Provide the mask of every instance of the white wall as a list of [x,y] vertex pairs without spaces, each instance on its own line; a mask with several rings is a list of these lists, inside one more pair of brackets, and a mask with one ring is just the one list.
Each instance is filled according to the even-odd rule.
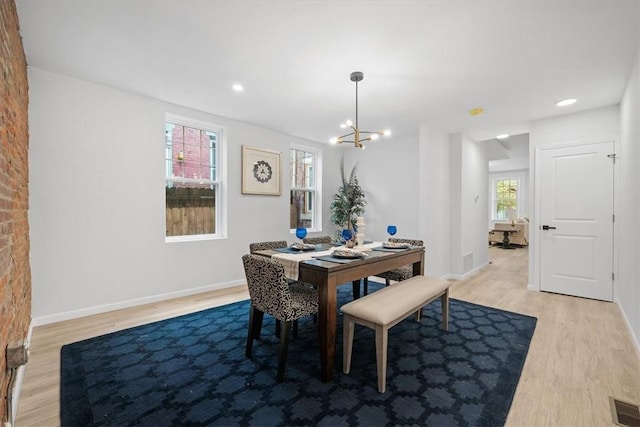
[[[30,213],[32,287],[34,324],[45,323],[160,299],[228,286],[243,282],[241,255],[247,252],[250,241],[285,239],[293,240],[289,231],[288,162],[289,145],[293,143],[323,149],[324,183],[324,228],[329,224],[328,202],[340,179],[335,173],[341,152],[330,147],[239,122],[44,71],[30,66]],[[226,134],[228,234],[226,239],[179,243],[165,243],[164,190],[164,113],[171,113],[223,126]],[[282,195],[278,197],[241,195],[240,168],[242,143],[283,151]]]
[[453,254],[461,258],[468,254],[473,254],[473,263],[470,270],[464,268],[459,272],[466,275],[471,271],[488,264],[488,241],[486,224],[488,219],[488,200],[487,196],[488,182],[488,159],[482,144],[474,141],[463,135],[462,139],[461,166],[459,170],[452,168],[452,173],[461,173],[461,192],[460,197],[462,240],[459,254]]
[[358,161],[358,177],[367,197],[367,209],[364,215],[367,226],[367,237],[376,240],[387,239],[386,226],[392,222],[399,227],[397,236],[423,239],[426,246],[425,273],[440,277],[462,277],[465,273],[462,268],[462,256],[467,253],[474,253],[473,269],[483,266],[488,262],[487,241],[487,191],[488,161],[482,146],[459,134],[450,135],[427,124],[421,124],[418,137],[382,139],[368,144],[366,150],[356,150],[349,145],[345,152],[345,165],[347,172]]
[[[488,186],[488,160],[485,147],[462,134],[449,134],[449,176],[441,178],[438,182],[449,181],[449,220],[449,276],[455,278],[462,278],[488,263],[488,249],[487,232],[488,212],[487,198]],[[465,268],[463,258],[470,254],[473,258],[473,263]]]
[[620,117],[619,105],[604,107],[531,122],[530,129],[530,175],[529,180],[530,186],[529,197],[534,203],[530,208],[529,253],[529,289],[540,290],[538,262],[539,251],[537,241],[539,236],[538,209],[538,202],[535,198],[535,154],[538,147],[568,143],[607,140],[618,140]]
[[462,151],[463,147],[462,134],[457,133],[449,135],[449,175],[440,179],[447,179],[450,185],[449,208],[450,216],[449,239],[450,243],[449,250],[449,273],[457,277],[463,275],[462,266],[462,234],[463,230],[462,225],[462,207],[461,203],[462,199]]
[[426,244],[425,273],[440,277],[447,276],[462,277],[471,271],[463,271],[462,256],[472,252],[474,261],[471,270],[488,264],[487,226],[488,159],[482,144],[473,141],[461,134],[450,134],[430,127],[425,123],[420,126],[418,137],[383,139],[368,144],[365,150],[355,150],[349,145],[345,152],[345,167],[347,171],[358,161],[358,177],[367,197],[367,209],[364,215],[367,229],[367,237],[376,240],[387,239],[386,226],[391,223],[398,226],[398,237],[414,238],[419,236]]
[[[367,144],[364,150],[354,148],[351,144],[345,146],[345,173],[349,173],[354,164],[358,164],[357,176],[365,194],[367,203],[364,215],[366,226],[366,239],[379,241],[386,240],[389,236],[386,231],[387,225],[392,224],[397,226],[398,231],[395,237],[406,238],[418,238],[419,231],[418,222],[418,189],[419,183],[416,179],[420,165],[417,155],[417,137],[411,137],[399,138],[392,136],[388,138],[382,138]],[[337,165],[334,173],[339,174]]]
[[450,150],[449,135],[445,132],[423,123],[420,128],[419,152],[418,156],[420,164],[419,173],[419,234],[426,244],[425,273],[438,277],[446,277],[450,272],[450,219],[451,215],[450,206],[451,187],[450,178]]
[[621,134],[619,148],[617,153],[619,157],[616,164],[618,171],[618,204],[616,212],[618,234],[616,234],[617,262],[617,275],[615,283],[616,299],[634,336],[636,347],[640,352],[640,193],[640,53],[639,49],[635,62],[634,68],[627,85],[620,107],[620,124]]

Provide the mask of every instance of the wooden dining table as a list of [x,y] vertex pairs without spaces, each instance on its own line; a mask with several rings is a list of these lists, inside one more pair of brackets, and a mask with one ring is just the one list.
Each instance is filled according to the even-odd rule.
[[[318,321],[321,379],[326,382],[333,378],[336,345],[337,313],[337,289],[339,285],[353,283],[354,290],[357,282],[358,288],[361,279],[411,264],[413,265],[413,275],[424,275],[424,247],[412,247],[404,250],[390,251],[370,250],[366,258],[344,263],[333,262],[313,258],[313,252],[309,253],[310,258],[299,262],[297,279],[317,286],[319,296]],[[271,256],[279,253],[273,250],[256,251],[256,255]]]

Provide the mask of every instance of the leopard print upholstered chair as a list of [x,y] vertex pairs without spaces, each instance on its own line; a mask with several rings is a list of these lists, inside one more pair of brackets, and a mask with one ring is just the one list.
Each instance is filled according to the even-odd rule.
[[[270,241],[258,242],[250,243],[249,247],[251,255],[257,251],[266,250],[272,250],[282,248],[286,248],[288,245],[286,241],[283,240],[279,241]],[[281,326],[280,322],[276,320],[275,334],[278,338],[281,334]],[[293,327],[293,332],[294,336],[297,335],[298,329],[298,322],[294,320]],[[287,279],[290,284],[296,283],[296,280]],[[314,316],[314,320],[318,317]]]
[[272,241],[258,242],[250,243],[249,247],[251,255],[257,251],[262,250],[271,250],[281,248],[285,248],[288,246],[286,241],[282,240],[283,241]]
[[281,335],[277,376],[277,382],[283,382],[287,356],[287,351],[292,322],[306,316],[317,314],[318,310],[318,291],[308,284],[301,282],[291,284],[286,278],[284,268],[280,262],[266,257],[255,255],[247,254],[242,257],[251,302],[249,316],[249,326],[246,347],[246,356],[250,359],[254,339],[259,339],[265,312],[284,324]]
[[[385,285],[389,286],[391,280],[398,281],[409,279],[413,276],[413,267],[410,263],[410,265],[406,265],[393,270],[378,274],[375,275],[385,279]],[[413,246],[425,246],[422,240],[407,239],[399,238],[389,238],[389,242],[400,243],[408,243]]]
[[307,237],[303,239],[303,243],[316,244],[327,244],[332,242],[332,237],[330,236],[319,236],[317,237]]

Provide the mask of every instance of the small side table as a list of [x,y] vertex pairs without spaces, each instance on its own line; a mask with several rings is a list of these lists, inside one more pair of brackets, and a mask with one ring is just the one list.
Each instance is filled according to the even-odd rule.
[[502,249],[515,249],[515,247],[510,244],[510,240],[509,235],[515,233],[519,232],[518,230],[508,229],[494,229],[491,231],[495,232],[499,232],[503,233],[503,242]]

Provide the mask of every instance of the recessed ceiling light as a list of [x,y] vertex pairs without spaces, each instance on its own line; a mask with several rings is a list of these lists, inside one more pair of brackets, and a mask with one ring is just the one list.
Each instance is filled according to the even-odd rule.
[[233,90],[237,92],[242,92],[244,89],[242,85],[238,84],[234,84],[232,87]]
[[504,139],[509,138],[510,135],[508,134],[501,134],[496,136],[497,139]]
[[572,98],[568,98],[570,99],[565,99],[558,102],[557,103],[556,105],[560,107],[568,106],[573,104],[577,102],[577,100]]

